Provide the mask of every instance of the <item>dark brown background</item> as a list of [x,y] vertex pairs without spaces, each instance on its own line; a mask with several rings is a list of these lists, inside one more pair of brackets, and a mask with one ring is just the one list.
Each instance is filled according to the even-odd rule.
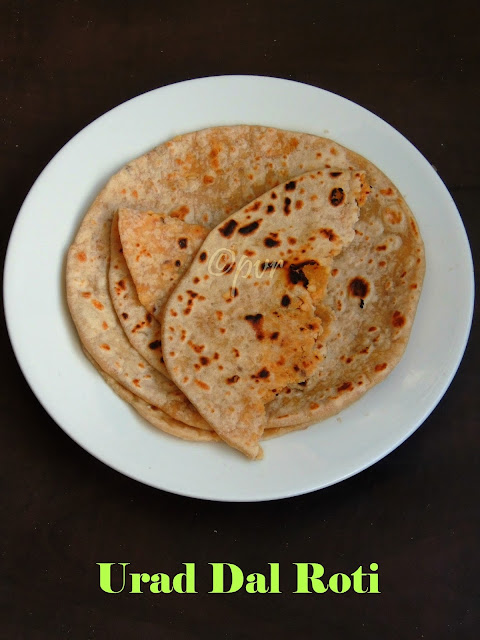
[[[434,413],[406,443],[374,467],[337,486],[296,499],[253,505],[209,503],[175,496],[143,486],[107,468],[78,447],[43,411],[17,367],[2,321],[2,371],[9,374],[1,385],[2,445],[1,579],[2,620],[1,639],[190,638],[322,637],[327,638],[472,638],[479,623],[479,434],[478,401],[479,336],[477,316],[466,356],[450,389]],[[103,112],[142,92],[181,80],[208,75],[240,73],[278,76],[306,82],[346,96],[384,118],[411,140],[437,169],[456,201],[470,237],[474,256],[479,256],[479,16],[477,2],[291,1],[260,2],[192,1],[68,2],[1,2],[1,59],[5,84],[1,101],[1,247],[3,256],[14,219],[32,183],[52,156],[77,132]],[[199,595],[107,595],[99,590],[96,562],[130,562],[132,571],[180,571],[182,562],[197,562]],[[350,571],[374,561],[379,565],[381,595],[291,595],[293,561],[322,562],[329,572]],[[280,562],[286,591],[280,596],[208,595],[207,561],[234,561],[246,571],[264,570],[267,562]]]

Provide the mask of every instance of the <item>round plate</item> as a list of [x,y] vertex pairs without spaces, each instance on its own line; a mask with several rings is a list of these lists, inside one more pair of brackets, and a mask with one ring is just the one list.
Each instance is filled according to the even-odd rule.
[[[7,254],[4,285],[7,325],[16,356],[32,390],[55,421],[83,448],[118,471],[154,487],[189,496],[224,501],[259,501],[298,495],[331,485],[363,470],[393,450],[425,420],[444,394],[458,367],[466,345],[473,311],[473,270],[470,249],[462,222],[450,195],[430,164],[402,135],[373,114],[343,98],[311,86],[280,79],[250,76],[221,76],[188,81],[155,90],[124,103],[93,122],[71,140],[44,169],[25,200],[13,230]],[[113,393],[83,355],[65,302],[64,269],[66,252],[91,201],[108,178],[131,159],[178,134],[211,126],[229,124],[257,124],[327,136],[364,156],[386,173],[401,191],[417,219],[425,244],[427,269],[423,289],[409,344],[402,360],[389,377],[340,414],[313,427],[264,443],[265,459],[253,463],[222,444],[186,443],[153,429]]]

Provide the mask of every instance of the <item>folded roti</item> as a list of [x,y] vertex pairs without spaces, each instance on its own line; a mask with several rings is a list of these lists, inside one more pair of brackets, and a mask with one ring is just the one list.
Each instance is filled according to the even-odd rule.
[[118,213],[118,228],[124,257],[133,280],[140,303],[154,316],[162,308],[174,287],[187,269],[208,233],[208,229],[200,225],[189,224],[178,218],[159,214],[151,211],[143,212],[131,209],[120,209]]
[[321,319],[316,313],[316,306],[324,297],[331,261],[355,238],[354,225],[359,216],[359,200],[363,199],[364,173],[326,169],[304,174],[277,186],[225,220],[210,233],[200,248],[191,267],[179,283],[165,306],[162,333],[165,363],[173,380],[223,440],[252,458],[257,458],[261,452],[258,442],[265,426],[265,404],[287,385],[304,382],[318,370],[323,360],[321,340],[324,333]]
[[[124,218],[133,218],[134,222],[129,228],[132,233],[130,237],[130,244],[134,251],[139,251],[139,247],[148,248],[149,255],[158,262],[158,268],[162,270],[162,265],[169,261],[178,246],[178,238],[189,237],[192,241],[190,246],[201,246],[201,241],[189,234],[189,227],[197,227],[172,218],[179,231],[179,235],[173,234],[163,238],[158,244],[152,241],[156,234],[152,232],[151,224],[164,228],[162,217],[151,212],[141,212],[133,210],[122,210],[112,219],[111,240],[111,256],[109,270],[109,280],[110,296],[121,326],[129,341],[139,354],[147,360],[151,366],[168,376],[162,353],[160,317],[163,313],[164,304],[172,288],[172,278],[149,278],[149,269],[136,271],[137,282],[134,281],[127,265],[125,254],[128,250],[128,242],[122,247],[119,231],[118,218],[123,214]],[[135,403],[131,402],[143,416],[152,416],[157,427],[158,417],[157,409],[149,409],[141,399],[136,396]],[[137,292],[143,284],[144,288],[149,287],[154,304],[147,310],[139,301]],[[183,254],[184,270],[176,269],[173,286],[176,286],[181,275],[190,265],[193,259],[194,251]],[[267,424],[265,429],[272,430],[268,437],[285,434],[287,429],[293,430],[293,425],[278,428],[275,424]],[[213,431],[212,427],[198,415],[194,429]],[[206,237],[208,231],[200,226],[202,238]],[[108,383],[114,389],[113,378],[108,377]],[[188,407],[192,407],[186,397],[181,397]],[[122,387],[123,397],[130,393]],[[149,220],[145,223],[141,223],[144,216]],[[303,423],[297,428],[306,428]],[[156,318],[152,312],[157,311]]]
[[118,226],[118,213],[113,216],[111,231],[111,252],[108,277],[110,297],[114,308],[117,314],[118,321],[131,345],[151,366],[164,375],[168,376],[163,360],[161,344],[161,329],[160,325],[151,312],[146,309],[139,301],[137,289],[129,271],[122,247]]
[[[168,434],[187,441],[194,442],[219,442],[220,438],[213,430],[207,431],[186,425],[173,419],[158,408],[150,405],[134,394],[130,392],[102,370],[85,350],[85,355],[101,375],[110,388],[124,401],[131,405],[134,410],[152,426]],[[269,439],[281,436],[299,430],[303,430],[310,425],[306,424],[282,427],[274,427],[265,432],[264,439]]]

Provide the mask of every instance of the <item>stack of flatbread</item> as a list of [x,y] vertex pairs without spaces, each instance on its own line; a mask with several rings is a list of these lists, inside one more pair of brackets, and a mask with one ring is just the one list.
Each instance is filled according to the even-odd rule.
[[332,141],[319,137],[257,126],[217,127],[179,136],[126,165],[100,192],[84,219],[68,254],[66,279],[68,306],[87,355],[113,389],[156,428],[186,440],[209,442],[220,439],[253,459],[263,457],[259,440],[299,429],[338,413],[389,374],[405,351],[421,289],[425,266],[423,245],[415,219],[393,183],[366,159]]

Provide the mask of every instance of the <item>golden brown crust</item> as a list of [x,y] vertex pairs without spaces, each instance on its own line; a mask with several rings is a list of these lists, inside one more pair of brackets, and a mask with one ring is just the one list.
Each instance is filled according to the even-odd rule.
[[[324,370],[304,388],[289,387],[266,407],[271,424],[285,425],[328,417],[346,406],[387,375],[399,360],[406,346],[421,288],[425,268],[423,246],[417,225],[405,202],[391,182],[367,160],[331,141],[306,134],[240,125],[236,127],[220,127],[184,135],[160,146],[129,164],[111,179],[87,213],[69,252],[67,263],[67,297],[72,316],[82,341],[99,366],[118,382],[147,403],[160,407],[176,419],[195,425],[200,418],[172,382],[162,375],[131,346],[119,324],[109,296],[107,279],[112,215],[120,207],[147,209],[169,214],[187,222],[212,227],[276,184],[320,167],[340,167],[365,170],[373,189],[361,211],[357,237],[344,257],[335,258],[325,300],[333,315],[327,344],[328,352]],[[349,284],[358,277],[367,279],[370,289],[361,309],[361,298],[347,291],[361,292],[361,285]],[[404,262],[408,265],[404,275],[400,265]],[[145,366],[137,376],[139,361]],[[368,233],[366,228],[373,230],[378,236]],[[374,325],[379,332],[369,331]]]
[[218,225],[206,238],[187,273],[180,281],[166,305],[162,331],[165,363],[173,380],[224,440],[250,457],[258,457],[258,443],[265,425],[264,405],[287,385],[304,382],[321,366],[323,355],[316,345],[323,333],[321,321],[316,312],[313,295],[320,301],[324,294],[330,262],[354,237],[353,225],[358,218],[359,210],[355,198],[364,176],[343,170],[334,172],[320,170],[301,175],[268,191]]

